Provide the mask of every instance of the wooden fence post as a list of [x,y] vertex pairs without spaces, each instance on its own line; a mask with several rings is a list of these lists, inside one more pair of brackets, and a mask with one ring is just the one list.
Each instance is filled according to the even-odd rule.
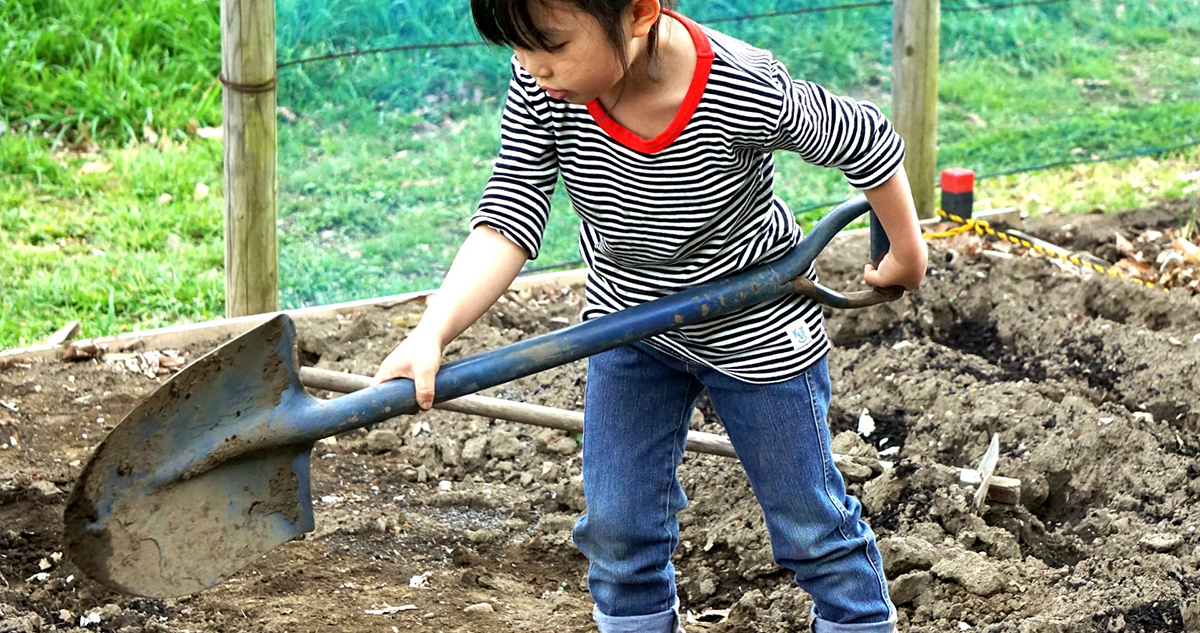
[[937,106],[940,16],[940,0],[895,0],[893,19],[893,58],[892,117],[896,128],[906,142],[907,152],[904,164],[910,183],[918,214],[922,218],[934,217],[936,210],[934,191],[937,178],[936,152],[937,136]]
[[276,178],[277,133],[276,126],[276,93],[275,0],[220,0],[222,60],[225,216],[226,317],[235,317],[278,310],[278,258],[276,228],[277,183]]

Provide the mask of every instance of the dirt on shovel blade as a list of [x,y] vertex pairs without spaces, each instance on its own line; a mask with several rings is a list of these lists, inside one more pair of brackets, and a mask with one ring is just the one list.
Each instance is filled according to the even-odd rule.
[[[1001,243],[969,235],[933,242],[928,282],[897,304],[827,315],[836,347],[830,357],[834,391],[830,420],[836,451],[894,460],[896,467],[848,487],[862,500],[880,543],[904,632],[1200,632],[1200,299],[1188,285],[1197,277],[1177,241],[1185,204],[1172,203],[1110,216],[1046,216],[1026,223],[1022,230],[1072,251],[1085,251],[1136,271],[1147,263],[1176,288],[1171,293],[1098,274],[1085,274]],[[68,493],[93,450],[117,422],[176,369],[175,355],[193,361],[209,349],[13,364],[0,373],[0,632],[71,631],[140,632],[592,631],[585,561],[570,543],[571,526],[584,509],[577,437],[558,431],[440,411],[399,419],[317,443],[311,459],[317,529],[301,540],[283,544],[215,588],[181,599],[140,599],[111,593],[87,578],[63,555],[62,514]],[[770,632],[806,630],[811,599],[773,561],[760,512],[736,461],[688,454],[679,473],[692,504],[682,513],[677,580],[688,631]],[[299,323],[301,364],[369,374],[420,317],[418,303]],[[449,349],[450,358],[493,348],[575,322],[582,300],[578,290],[547,286],[508,295]],[[580,411],[586,360],[487,391],[487,395]],[[1023,497],[1016,506],[989,505],[979,514],[951,467],[976,467],[995,432],[1000,435],[999,475],[1022,479]],[[867,245],[863,241],[835,242],[817,262],[823,281],[835,289],[859,289]],[[722,426],[703,397],[693,427],[718,434]]]

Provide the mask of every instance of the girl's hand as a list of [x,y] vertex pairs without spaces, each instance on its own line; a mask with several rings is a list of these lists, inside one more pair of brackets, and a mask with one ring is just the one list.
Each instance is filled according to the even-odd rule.
[[434,396],[435,377],[440,366],[443,346],[434,336],[428,335],[418,327],[411,332],[387,357],[381,364],[373,380],[373,385],[397,378],[409,378],[414,381],[417,403],[421,409],[427,410],[432,407]]
[[927,247],[922,235],[904,167],[900,166],[890,178],[876,188],[864,191],[890,241],[890,249],[876,266],[868,264],[864,271],[864,280],[870,285],[877,288],[900,286],[911,292],[919,285],[925,274],[928,263]]
[[873,287],[882,288],[893,286],[902,286],[907,291],[912,291],[919,285],[925,274],[927,266],[927,254],[922,241],[918,252],[915,256],[904,258],[896,257],[893,250],[886,253],[880,262],[878,268],[870,264],[866,265],[864,271],[864,281]]
[[474,229],[464,242],[438,292],[427,300],[426,308],[418,325],[382,363],[373,380],[375,384],[398,378],[409,378],[414,381],[417,404],[423,411],[431,408],[434,400],[435,378],[441,363],[443,349],[486,311],[510,285],[528,257],[525,250],[487,225],[480,225]]

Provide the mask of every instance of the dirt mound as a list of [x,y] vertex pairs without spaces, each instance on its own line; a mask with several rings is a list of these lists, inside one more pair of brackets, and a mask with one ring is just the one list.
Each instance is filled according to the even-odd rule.
[[[838,451],[895,462],[884,474],[851,485],[878,534],[903,630],[1015,632],[1200,631],[1200,300],[1182,289],[1168,293],[1096,274],[1082,274],[972,235],[934,243],[930,277],[923,287],[895,304],[831,315],[833,396],[830,420]],[[129,362],[38,362],[0,372],[0,631],[227,631],[492,630],[591,631],[584,561],[570,543],[570,530],[583,505],[577,437],[558,431],[440,411],[399,419],[318,442],[311,461],[318,528],[303,539],[277,548],[222,585],[186,598],[155,601],[112,594],[82,576],[62,555],[61,515],[67,494],[91,452],[116,422],[170,375],[132,371]],[[679,472],[692,505],[682,513],[678,584],[690,631],[806,631],[810,601],[773,562],[760,511],[736,461],[689,453]],[[307,324],[299,333],[302,363],[368,375],[420,316],[420,303]],[[471,354],[564,326],[576,319],[582,298],[570,289],[549,287],[509,295],[451,347],[450,356]],[[1028,223],[1025,230],[1077,250],[1109,255],[1119,231],[1129,240],[1173,228],[1181,208],[1169,206],[1113,216],[1049,217]],[[994,433],[1001,439],[1000,474],[1023,480],[1021,502],[975,511],[954,467],[975,467]],[[586,362],[581,361],[494,389],[486,395],[581,410]],[[835,288],[858,287],[865,243],[840,243],[818,262],[824,281]],[[695,429],[721,433],[720,422],[702,397]],[[870,434],[857,434],[865,410],[875,424]],[[179,350],[189,360],[206,350]]]

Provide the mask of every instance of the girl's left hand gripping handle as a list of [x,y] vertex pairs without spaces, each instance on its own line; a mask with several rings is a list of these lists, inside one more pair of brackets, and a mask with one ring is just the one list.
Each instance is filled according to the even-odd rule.
[[[899,286],[880,288],[843,294],[833,291],[802,276],[799,276],[792,280],[793,291],[829,307],[844,309],[860,308],[896,300],[903,296],[905,290]],[[872,264],[877,266],[890,248],[890,242],[874,210],[869,212],[870,234],[870,255]]]

